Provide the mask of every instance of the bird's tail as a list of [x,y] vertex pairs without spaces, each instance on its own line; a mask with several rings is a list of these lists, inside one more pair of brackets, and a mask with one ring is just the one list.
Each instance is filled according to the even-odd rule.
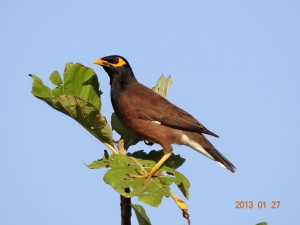
[[209,158],[218,162],[222,166],[226,168],[232,172],[232,173],[236,173],[235,172],[236,167],[224,156],[206,139],[204,135],[197,133],[185,131],[182,137],[182,144],[186,145],[201,153]]

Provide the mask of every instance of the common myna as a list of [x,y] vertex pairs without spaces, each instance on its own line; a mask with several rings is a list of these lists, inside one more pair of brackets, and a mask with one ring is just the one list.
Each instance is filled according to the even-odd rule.
[[232,172],[235,173],[235,166],[227,159],[207,140],[203,134],[207,134],[216,137],[217,135],[206,128],[191,115],[173,104],[150,89],[138,82],[134,75],[130,65],[126,59],[117,55],[111,55],[94,61],[95,64],[101,65],[110,77],[111,93],[111,101],[115,112],[120,121],[127,130],[138,137],[152,143],[157,143],[161,145],[164,151],[164,155],[159,162],[155,165],[147,176],[149,180],[153,175],[167,159],[171,156],[172,150],[172,144],[186,145],[208,157],[209,158],[218,162]]

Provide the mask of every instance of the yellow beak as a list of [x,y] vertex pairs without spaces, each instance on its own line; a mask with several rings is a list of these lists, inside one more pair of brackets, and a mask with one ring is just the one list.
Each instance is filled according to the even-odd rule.
[[95,59],[93,63],[101,66],[110,66],[110,64],[106,61],[101,59],[97,59],[96,61]]

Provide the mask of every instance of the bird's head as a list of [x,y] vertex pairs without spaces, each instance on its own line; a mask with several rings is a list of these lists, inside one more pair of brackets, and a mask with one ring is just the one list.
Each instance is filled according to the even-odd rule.
[[111,82],[115,79],[123,79],[126,77],[134,77],[132,70],[129,63],[128,62],[125,58],[118,55],[110,55],[112,56],[107,56],[100,59],[95,60],[94,63],[95,64],[102,66],[103,68],[108,74],[110,78]]

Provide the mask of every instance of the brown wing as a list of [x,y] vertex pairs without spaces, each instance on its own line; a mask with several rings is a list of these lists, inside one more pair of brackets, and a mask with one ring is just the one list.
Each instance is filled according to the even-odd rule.
[[131,100],[132,104],[137,116],[141,119],[155,121],[157,121],[166,126],[181,130],[197,132],[198,133],[203,133],[218,137],[217,135],[207,129],[190,114],[171,103],[167,100],[154,92],[148,88],[140,84],[132,86],[131,92]]

